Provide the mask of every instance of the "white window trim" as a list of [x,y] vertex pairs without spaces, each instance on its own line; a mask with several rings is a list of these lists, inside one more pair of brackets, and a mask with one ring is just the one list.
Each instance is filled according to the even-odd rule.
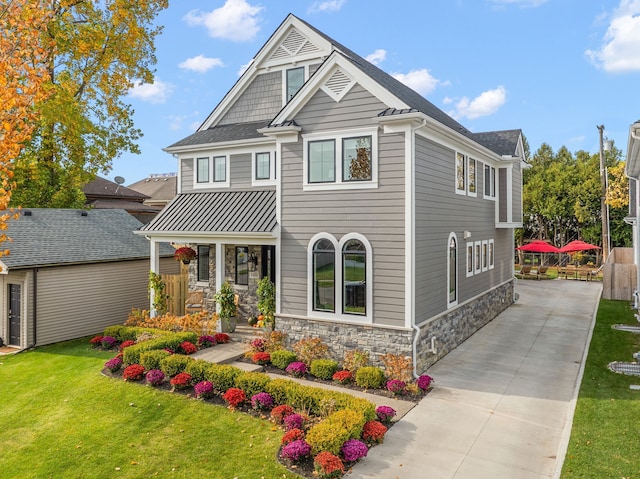
[[[462,195],[466,195],[467,191],[467,167],[468,169],[467,160],[467,156],[460,152],[456,151],[454,153],[454,189],[456,194]],[[462,156],[462,164],[465,170],[463,174],[463,180],[464,184],[462,189],[458,189],[458,155]]]
[[[252,186],[272,186],[276,185],[276,171],[275,158],[276,152],[273,150],[263,150],[252,153],[251,168],[251,172]],[[269,166],[270,170],[268,179],[257,179],[256,177],[257,173],[256,169],[257,155],[262,153],[268,153],[270,158],[269,162]]]
[[[473,242],[468,242],[465,244],[466,252],[466,261],[465,265],[466,273],[466,277],[470,277],[474,275],[474,268],[475,263],[474,258],[474,252],[475,250]],[[471,261],[471,268],[469,271],[469,261]]]
[[[494,269],[495,265],[495,244],[494,239],[489,239],[488,241],[489,247],[488,245],[489,251],[489,267],[488,265],[489,270]],[[493,252],[493,254],[490,253]]]
[[[478,185],[478,161],[468,156],[467,157],[467,161],[466,172],[467,176],[466,181],[466,187],[467,195],[471,197],[477,197]],[[471,175],[471,167],[472,163],[474,166],[474,185],[475,191],[470,191],[471,183],[470,179]]]
[[[193,158],[193,188],[195,189],[230,188],[230,174],[229,161],[230,155],[203,154]],[[201,183],[197,181],[197,160],[200,158],[208,158],[209,170],[209,181]],[[225,181],[214,181],[214,157],[225,157]]]
[[[483,166],[483,198],[489,200],[494,201],[496,200],[495,195],[495,167],[494,167],[486,163]],[[487,189],[486,179],[484,171],[485,167],[489,168],[489,186]],[[489,194],[486,193],[488,188]]]
[[484,272],[488,270],[489,257],[488,240],[483,240],[481,243],[481,268],[482,272]]
[[474,274],[477,274],[482,272],[482,258],[481,254],[482,250],[482,243],[481,241],[478,241],[474,242]]
[[[349,233],[343,236],[338,243],[331,233],[321,232],[313,236],[308,243],[307,252],[307,273],[308,277],[307,296],[307,316],[332,321],[371,324],[373,320],[373,254],[371,245],[367,238],[358,233]],[[342,248],[351,238],[361,241],[365,247],[366,253],[366,315],[361,315],[343,313],[343,285]],[[335,312],[318,311],[313,309],[313,246],[321,239],[330,240],[335,249],[334,268],[334,278],[335,290],[334,294]]]
[[[309,134],[303,135],[303,191],[314,191],[348,189],[369,189],[378,187],[378,132],[377,128],[343,130],[332,132],[326,132]],[[359,137],[362,136],[371,136],[372,178],[370,181],[343,181],[342,143],[343,139],[350,138]],[[323,183],[308,183],[308,143],[314,141],[322,141],[325,140],[335,140],[335,181]]]
[[282,104],[283,106],[288,104],[287,93],[287,71],[299,68],[303,68],[304,70],[303,86],[309,78],[309,65],[294,65],[296,66],[287,65],[287,68],[282,69],[282,82],[281,80],[282,88]]
[[[446,278],[447,276],[446,292],[447,308],[450,308],[458,304],[459,296],[459,271],[458,267],[459,261],[459,244],[456,233],[452,232],[449,235],[446,245],[447,267]],[[450,276],[451,267],[450,260],[450,244],[452,239],[454,239],[456,244],[456,263],[454,266],[456,273],[455,295],[456,299],[453,301],[450,300],[449,292],[451,288],[450,281],[451,281]]]

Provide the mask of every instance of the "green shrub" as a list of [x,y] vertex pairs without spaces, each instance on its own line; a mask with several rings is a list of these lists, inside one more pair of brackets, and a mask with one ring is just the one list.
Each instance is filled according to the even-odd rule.
[[352,439],[359,439],[362,433],[362,429],[366,421],[363,414],[349,409],[345,409],[334,413],[321,422],[312,427],[307,433],[305,439],[311,446],[313,455],[317,455],[319,452],[328,451],[336,455],[340,455],[340,450],[345,441]]
[[105,328],[104,333],[105,336],[111,336],[115,338],[120,342],[123,342],[127,340],[137,340],[139,336],[144,334],[158,336],[166,336],[174,333],[170,331],[166,331],[152,328],[148,328],[119,325],[115,325]]
[[377,389],[383,387],[385,380],[385,376],[383,371],[381,368],[372,366],[366,366],[361,368],[356,372],[355,381],[358,386],[365,388],[373,388]]
[[338,362],[330,359],[316,359],[311,362],[310,369],[311,374],[321,379],[330,380],[335,372],[337,372],[338,368]]
[[272,379],[266,374],[258,372],[241,372],[235,379],[235,386],[244,391],[247,398],[251,398],[254,395],[260,392],[264,392],[267,384]]
[[293,362],[297,360],[297,356],[294,352],[284,349],[271,352],[271,364],[278,369],[285,370],[288,365]]
[[239,368],[226,364],[214,364],[210,364],[205,374],[205,379],[209,381],[213,384],[217,391],[224,393],[230,388],[235,386],[235,378],[243,372]]
[[165,358],[171,354],[167,350],[152,350],[150,351],[145,351],[140,354],[139,364],[143,366],[146,372],[153,369],[161,369],[161,361]]
[[[166,332],[163,336],[152,339],[135,344],[126,348],[123,353],[123,361],[125,365],[136,364],[140,362],[140,354],[145,351],[158,350],[167,348],[175,351],[183,341],[189,341],[193,343],[197,342],[198,337],[196,333],[188,332],[173,333],[171,332]],[[134,328],[141,332],[144,328]]]
[[180,373],[185,372],[187,365],[191,362],[195,361],[194,359],[185,355],[175,354],[168,356],[161,361],[161,365],[160,369],[164,372],[167,377],[172,377]]
[[284,404],[288,404],[289,389],[293,387],[299,386],[299,384],[295,382],[288,379],[273,379],[267,383],[265,387],[265,392],[271,394],[274,399],[274,403],[278,405]]
[[187,364],[185,371],[192,376],[193,383],[196,384],[206,379],[206,375],[210,365],[212,364],[202,359],[197,359]]

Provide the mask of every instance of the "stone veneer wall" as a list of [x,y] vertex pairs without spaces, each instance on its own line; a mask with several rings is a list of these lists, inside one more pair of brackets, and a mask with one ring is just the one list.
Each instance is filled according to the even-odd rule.
[[[293,344],[303,338],[319,337],[329,346],[331,355],[335,360],[342,361],[345,351],[357,349],[370,352],[371,364],[381,366],[380,357],[386,353],[401,354],[411,357],[415,330],[409,329],[314,320],[292,316],[276,316],[276,329],[287,334],[287,347],[291,348]],[[417,346],[417,372],[422,374],[432,365],[459,345],[513,303],[514,299],[514,282],[510,281],[448,312],[420,324],[420,331]],[[431,352],[431,339],[435,335],[436,354]]]

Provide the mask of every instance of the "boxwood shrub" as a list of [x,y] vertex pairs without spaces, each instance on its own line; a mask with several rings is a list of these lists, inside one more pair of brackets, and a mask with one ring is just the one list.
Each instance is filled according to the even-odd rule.
[[144,333],[151,334],[155,336],[164,336],[174,334],[173,332],[159,329],[137,327],[120,325],[106,327],[104,331],[104,336],[111,336],[115,338],[120,342],[123,342],[127,340],[137,340],[138,336]]
[[178,333],[170,333],[160,337],[141,342],[126,348],[123,353],[123,360],[126,365],[139,363],[140,359],[141,352],[162,349],[170,349],[174,351],[178,349],[179,345],[184,341],[189,341],[195,343],[197,340],[197,334],[192,332],[180,332]]
[[180,373],[185,372],[187,365],[195,360],[189,356],[177,354],[173,354],[168,356],[161,360],[160,369],[164,372],[166,376],[171,377],[175,376]]
[[338,362],[330,359],[316,359],[311,362],[310,369],[311,374],[321,379],[327,380],[331,380],[333,375],[338,369]]
[[154,369],[158,370],[161,369],[161,361],[166,357],[170,355],[168,351],[160,349],[161,350],[157,350],[145,351],[140,353],[140,357],[139,364],[143,366],[146,372]]
[[235,377],[235,386],[244,391],[246,396],[249,398],[258,393],[266,391],[266,387],[270,380],[271,380],[269,376],[263,373],[257,372],[243,372]]
[[381,368],[373,366],[366,366],[361,368],[356,372],[355,381],[358,386],[365,388],[382,388],[384,384],[385,380],[385,376],[383,371]]
[[341,447],[348,439],[359,439],[361,435],[363,427],[366,421],[363,414],[350,409],[345,409],[333,413],[321,422],[310,428],[306,435],[306,440],[311,446],[313,456],[323,451],[328,451],[339,456]]
[[283,349],[271,352],[271,364],[278,369],[285,370],[288,365],[293,362],[297,360],[297,355],[292,351]]
[[200,382],[206,380],[206,374],[211,364],[210,362],[201,359],[197,359],[190,362],[186,366],[185,371],[192,376],[193,382],[195,384]]
[[235,378],[243,372],[241,369],[227,364],[221,364],[211,363],[205,374],[205,379],[211,382],[216,390],[222,393],[226,392],[230,388],[235,386]]

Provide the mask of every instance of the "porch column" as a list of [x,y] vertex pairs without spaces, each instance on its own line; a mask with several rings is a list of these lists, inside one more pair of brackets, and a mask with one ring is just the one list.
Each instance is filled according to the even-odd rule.
[[[160,270],[159,253],[159,243],[151,238],[150,243],[150,271],[154,273],[159,274]],[[155,292],[151,287],[149,291],[150,299],[150,313],[151,317],[155,317],[157,313],[153,306],[155,301]]]
[[[216,291],[220,291],[221,287],[224,282],[225,278],[225,244],[218,242],[220,243],[216,243],[216,279],[215,277],[216,285]],[[218,311],[219,306],[216,302],[216,311]]]

